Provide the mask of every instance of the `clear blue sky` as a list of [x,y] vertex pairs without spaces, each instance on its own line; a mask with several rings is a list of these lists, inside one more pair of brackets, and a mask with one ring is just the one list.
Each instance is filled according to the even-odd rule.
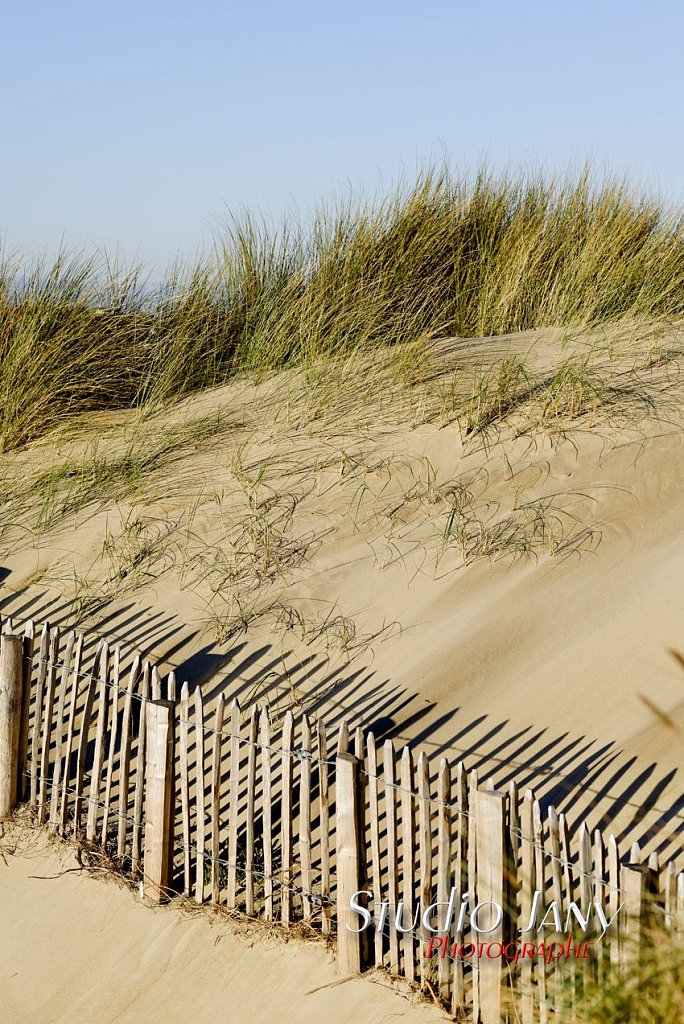
[[562,2],[468,0],[405,2],[294,0],[290,3],[124,0],[114,3],[30,2],[3,7],[1,89],[0,231],[9,248],[54,250],[62,237],[68,246],[109,248],[162,265],[174,254],[193,256],[228,210],[256,206],[276,217],[291,205],[307,207],[349,182],[372,191],[445,154],[456,167],[472,167],[485,157],[493,167],[543,165],[553,170],[590,157],[684,202],[684,5],[681,0]]

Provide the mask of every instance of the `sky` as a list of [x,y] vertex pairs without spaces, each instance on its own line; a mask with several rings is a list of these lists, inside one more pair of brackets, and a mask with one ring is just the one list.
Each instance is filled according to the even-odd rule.
[[591,159],[600,174],[610,168],[684,205],[684,61],[684,4],[679,0],[528,2],[521,0],[411,0],[244,2],[121,0],[117,2],[29,2],[3,7],[0,73],[0,236],[6,250],[33,255],[58,249],[101,250],[160,269],[175,257],[191,259],[207,246],[230,212],[252,209],[276,219],[291,209],[306,210],[349,187],[374,193],[413,176],[417,168],[446,159],[455,169],[472,170],[484,161],[492,168],[540,168],[556,171]]

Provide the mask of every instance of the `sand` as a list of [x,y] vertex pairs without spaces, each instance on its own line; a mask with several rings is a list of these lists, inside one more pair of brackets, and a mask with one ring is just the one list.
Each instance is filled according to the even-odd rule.
[[[400,1019],[408,1024],[427,1024],[444,1019],[435,1007],[419,1003],[417,995],[397,993],[385,977],[342,980],[336,975],[330,954],[318,944],[284,940],[275,932],[229,921],[206,912],[192,915],[169,907],[153,909],[144,906],[137,895],[114,880],[80,871],[72,851],[23,830],[0,839],[4,857],[0,862],[0,1019],[3,1024],[205,1024],[255,1022],[297,1024],[367,1021],[374,1024]],[[8,853],[19,839],[16,853]]]
[[[301,398],[286,375],[256,385],[232,384],[189,400],[147,428],[164,434],[201,417],[216,416],[216,433],[186,446],[138,485],[134,494],[105,498],[63,518],[37,538],[17,528],[2,554],[1,613],[70,625],[85,595],[102,599],[86,626],[130,649],[139,649],[203,690],[209,710],[219,693],[319,715],[334,730],[342,718],[431,755],[460,759],[500,786],[512,778],[567,814],[571,833],[583,822],[615,833],[623,850],[636,840],[665,859],[683,856],[684,669],[671,652],[684,652],[684,546],[683,404],[677,363],[661,376],[644,370],[642,391],[617,409],[599,409],[558,430],[511,429],[479,441],[464,436],[448,415],[429,418],[389,400],[364,413],[350,396],[350,409],[338,408],[314,389]],[[26,903],[64,886],[53,921],[57,933],[61,914],[95,914],[99,958],[126,979],[118,1020],[143,1020],[154,994],[177,1009],[183,986],[166,978],[183,949],[199,978],[212,978],[213,1009],[250,997],[248,1018],[275,1021],[288,999],[309,1020],[373,1019],[408,1012],[406,1003],[373,1017],[372,1001],[388,994],[352,985],[302,996],[334,976],[321,950],[257,942],[253,952],[234,934],[216,947],[232,966],[219,973],[210,926],[166,912],[151,915],[118,889],[105,889],[114,909],[108,917],[95,882],[70,874],[56,882],[26,884]],[[437,351],[444,385],[446,368],[523,353],[538,367],[554,364],[567,339],[557,331],[484,342],[455,341]],[[10,463],[14,468],[84,456],[100,431],[100,452],[120,451],[127,416],[116,416],[56,440],[48,438]],[[110,983],[73,974],[74,998],[59,986],[59,970],[48,990],[60,1012],[44,1020],[75,1019],[103,987],[119,1007]],[[221,636],[236,588],[244,597],[249,628]],[[443,544],[450,511],[465,496],[466,537]],[[22,981],[10,988],[14,1000],[43,999],[42,991]],[[64,942],[84,942],[84,929],[71,917]],[[8,870],[21,897],[23,863],[15,858]],[[192,1014],[210,985],[193,985]],[[21,943],[36,942],[28,924],[18,929]],[[680,345],[681,334],[662,341]]]

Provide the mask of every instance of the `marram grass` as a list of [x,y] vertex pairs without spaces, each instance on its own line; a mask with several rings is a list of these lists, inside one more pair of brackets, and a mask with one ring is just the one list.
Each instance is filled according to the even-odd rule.
[[165,283],[150,292],[141,269],[121,271],[102,258],[61,255],[51,264],[36,262],[27,268],[14,256],[0,262],[0,448],[17,447],[70,416],[94,410],[155,405],[222,382],[243,370],[262,372],[290,365],[314,366],[326,358],[379,347],[418,346],[441,336],[486,336],[548,326],[584,327],[622,320],[669,321],[684,316],[684,215],[616,180],[594,185],[588,174],[560,179],[480,173],[471,179],[454,177],[445,171],[427,171],[411,186],[375,202],[349,197],[321,210],[308,225],[290,219],[275,229],[248,215],[232,223],[212,254],[191,267],[173,266]]

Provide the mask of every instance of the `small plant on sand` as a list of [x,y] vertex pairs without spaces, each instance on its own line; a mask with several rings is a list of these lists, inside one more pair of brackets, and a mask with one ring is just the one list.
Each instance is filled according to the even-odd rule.
[[462,428],[464,436],[475,434],[485,435],[489,427],[505,418],[516,408],[528,400],[534,387],[533,378],[530,372],[518,357],[506,358],[496,371],[481,374],[475,382],[472,393],[463,406],[461,416]]

